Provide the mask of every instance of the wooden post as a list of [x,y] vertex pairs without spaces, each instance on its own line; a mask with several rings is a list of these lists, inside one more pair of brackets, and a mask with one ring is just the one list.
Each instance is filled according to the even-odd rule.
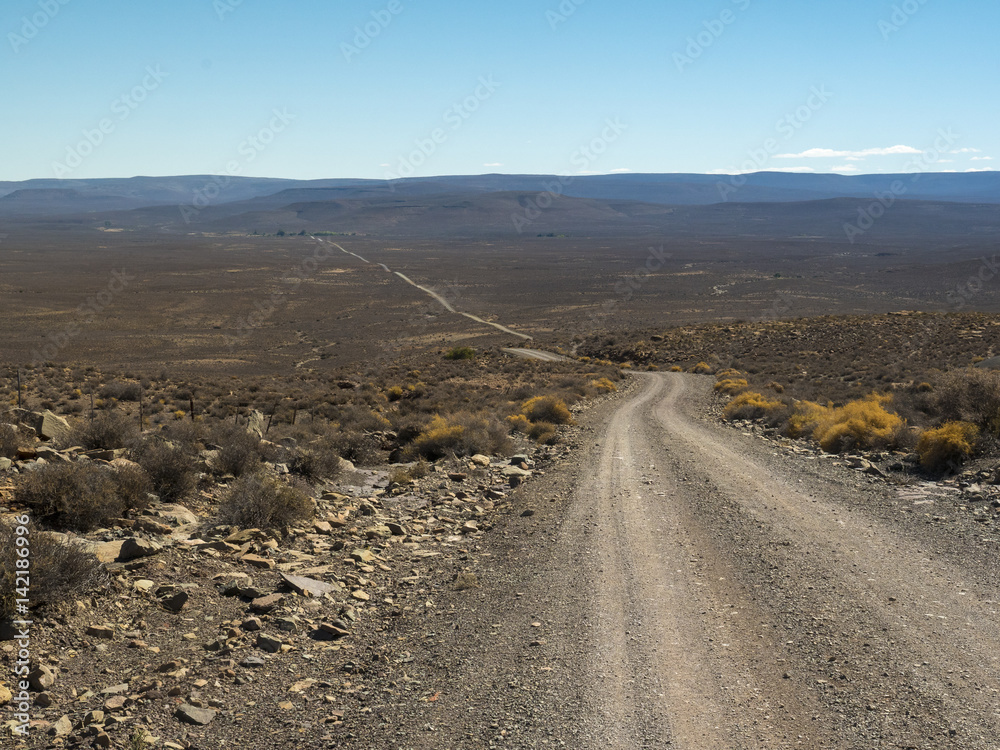
[[21,385],[20,370],[18,366],[17,371],[17,388],[18,404],[18,408],[21,409],[22,407],[22,400]]
[[189,411],[191,420],[194,421],[195,417],[194,409],[194,405],[193,394],[190,398],[190,409]]
[[139,421],[140,433],[143,428],[143,389],[140,381],[139,386]]
[[293,407],[293,414],[292,418],[291,423],[294,426],[296,422],[297,415],[297,411],[298,411],[297,407]]
[[265,434],[268,434],[277,408],[277,404],[275,404],[269,417],[267,425],[265,429]]
[[91,409],[90,410],[90,420],[93,421],[95,415],[94,412],[95,407],[94,406],[94,396],[93,389],[91,389],[90,394]]

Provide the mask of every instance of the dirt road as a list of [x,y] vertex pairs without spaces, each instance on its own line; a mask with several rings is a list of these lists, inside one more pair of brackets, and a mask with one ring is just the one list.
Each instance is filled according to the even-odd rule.
[[382,692],[355,736],[358,747],[440,748],[687,748],[1000,748],[1000,593],[997,572],[997,529],[959,520],[945,528],[927,522],[931,516],[872,480],[817,456],[779,457],[769,443],[705,419],[709,379],[679,374],[641,374],[631,391],[588,416],[577,438],[577,458],[529,485],[496,529],[490,549],[469,556],[482,586],[433,602],[426,615],[401,622],[396,637],[410,656],[384,667]]

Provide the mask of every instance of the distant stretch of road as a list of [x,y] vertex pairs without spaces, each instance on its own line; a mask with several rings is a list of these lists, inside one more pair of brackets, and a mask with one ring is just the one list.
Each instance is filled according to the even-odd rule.
[[[483,319],[473,314],[456,310],[446,299],[429,287],[419,284],[400,272],[391,270],[388,266],[382,263],[375,263],[380,267],[428,295],[445,308],[450,313],[461,315],[475,322],[492,327],[505,333],[526,340],[533,340],[530,335],[518,332],[500,324]],[[359,255],[344,248],[336,242],[330,242],[333,246],[367,264],[371,264],[371,262]],[[322,238],[312,237],[320,242],[325,242]],[[537,357],[542,360],[546,357]]]

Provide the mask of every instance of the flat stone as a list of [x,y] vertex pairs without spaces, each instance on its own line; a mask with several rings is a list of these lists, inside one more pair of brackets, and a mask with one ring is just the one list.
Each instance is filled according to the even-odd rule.
[[210,709],[199,708],[188,704],[181,704],[175,713],[175,716],[182,721],[194,725],[205,726],[212,722],[217,715],[217,711]]
[[336,586],[310,578],[283,573],[279,574],[287,584],[300,594],[319,598],[327,594],[338,590]]
[[276,653],[280,650],[283,643],[281,640],[269,635],[261,633],[263,634],[258,635],[256,642],[257,647],[269,653]]
[[111,639],[115,636],[115,631],[113,627],[109,625],[103,625],[101,626],[91,626],[87,628],[86,635],[93,637],[107,639]]
[[364,563],[368,563],[375,560],[375,556],[371,551],[362,549],[356,549],[351,552],[350,557],[357,562]]
[[345,637],[349,635],[349,631],[330,623],[321,623],[317,631],[317,636],[323,639],[330,640]]
[[97,544],[93,551],[99,561],[105,563],[110,563],[118,561],[124,541],[112,541],[104,543]]
[[258,555],[248,554],[242,557],[243,561],[256,568],[263,569],[272,569],[276,566],[273,560]]
[[282,603],[285,598],[281,595],[276,593],[254,599],[251,603],[250,607],[255,613],[266,614],[270,612]]
[[248,668],[263,668],[266,664],[264,659],[258,656],[251,655],[246,657],[240,662],[240,666]]
[[475,454],[470,458],[470,462],[477,466],[483,467],[487,467],[490,465],[491,461],[489,457],[483,454]]
[[[0,706],[5,705],[12,700],[13,696],[10,690],[4,685],[0,683]],[[37,703],[37,697],[36,699],[36,705]]]
[[407,534],[405,527],[398,523],[394,522],[388,522],[386,525],[390,532],[394,536],[406,536]]
[[54,722],[48,731],[52,735],[59,737],[67,736],[72,732],[73,726],[71,721],[67,715],[64,715]]
[[100,691],[102,695],[114,696],[121,695],[129,692],[129,683],[122,683],[111,686]]

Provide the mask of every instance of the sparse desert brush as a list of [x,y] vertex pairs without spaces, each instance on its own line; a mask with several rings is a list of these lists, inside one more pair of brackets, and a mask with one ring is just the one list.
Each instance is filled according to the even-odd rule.
[[921,382],[914,385],[914,390],[918,393],[926,393],[930,392],[934,390],[933,386],[927,382]]
[[15,458],[20,446],[20,435],[18,429],[13,425],[4,423],[0,425],[0,457]]
[[555,424],[569,424],[573,422],[572,415],[564,401],[553,395],[545,395],[532,398],[524,402],[521,407],[521,413],[532,422],[549,422]]
[[[23,529],[27,528],[27,538],[31,556],[30,580],[31,586],[30,606],[33,608],[75,600],[108,587],[110,581],[102,566],[93,554],[51,532],[40,531],[34,524],[19,528],[15,523],[0,521],[0,549],[7,551],[14,550],[18,537],[24,537]],[[16,611],[16,582],[15,555],[3,554],[0,558],[0,620],[14,619]]]
[[421,459],[406,467],[397,467],[390,472],[390,483],[399,484],[406,484],[411,481],[425,477],[430,473],[430,466],[425,460]]
[[963,421],[972,423],[995,434],[1000,433],[1000,372],[977,368],[969,368],[964,370],[952,372],[943,377],[933,397],[941,418],[950,421]]
[[736,379],[744,375],[741,371],[731,368],[727,368],[716,373],[716,379],[720,381],[728,379]]
[[449,350],[445,355],[445,360],[471,360],[475,358],[476,354],[476,350],[470,347],[456,347]]
[[292,472],[312,480],[335,479],[342,471],[341,458],[338,452],[336,442],[332,437],[324,436],[304,447],[294,451],[288,463],[289,468]]
[[113,381],[101,387],[97,394],[103,399],[113,399],[119,401],[128,401],[135,402],[139,401],[142,394],[142,388],[138,382],[128,382]]
[[483,414],[457,413],[445,418],[437,414],[411,445],[411,451],[420,456],[433,460],[452,454],[459,456],[466,456],[478,453],[489,454],[508,454],[512,448],[508,433],[508,428],[493,415]]
[[282,482],[273,477],[258,472],[241,477],[233,482],[223,495],[219,508],[219,517],[222,522],[240,527],[282,531],[295,524],[303,522],[311,518],[315,510],[315,503],[302,489]]
[[732,396],[748,389],[749,385],[748,381],[743,378],[738,379],[723,379],[716,382],[713,389],[717,392]]
[[541,444],[554,444],[558,439],[558,433],[555,425],[548,422],[536,422],[531,424],[527,432],[528,437]]
[[799,402],[789,421],[789,435],[796,436],[808,434],[828,453],[837,453],[853,449],[879,449],[893,447],[901,443],[906,422],[898,415],[886,410],[884,405],[891,402],[892,396],[873,393],[862,399],[856,400],[839,407],[831,405],[825,406],[810,402]]
[[677,365],[672,365],[674,366],[671,366],[669,371],[674,373],[683,372],[683,368],[681,366]]
[[386,392],[386,396],[389,402],[399,401],[404,395],[405,391],[402,387],[397,385],[389,388]]
[[607,376],[602,378],[593,380],[590,382],[590,386],[600,393],[613,393],[618,391],[617,387]]
[[33,517],[54,528],[86,532],[103,525],[112,519],[121,517],[127,508],[118,492],[112,470],[92,464],[60,463],[46,465],[21,475],[15,485],[14,492],[15,501],[31,510]]
[[780,394],[784,393],[785,389],[783,385],[775,381],[770,381],[766,387],[771,390],[772,390],[776,393]]
[[712,367],[705,362],[701,361],[692,367],[690,370],[691,373],[700,374],[712,374]]
[[646,368],[647,371],[659,371],[659,367],[655,364],[648,364]]
[[726,418],[731,420],[744,419],[759,419],[775,415],[781,412],[786,408],[784,402],[768,400],[763,394],[757,392],[743,391],[734,397],[724,408],[724,414]]
[[249,473],[257,469],[262,461],[262,448],[260,438],[241,427],[232,425],[220,425],[213,434],[213,439],[219,446],[217,465],[220,471],[225,474],[231,474],[236,477]]
[[126,510],[133,511],[141,511],[149,505],[149,495],[153,490],[152,482],[147,472],[141,466],[123,462],[123,465],[115,465],[112,477],[116,486],[117,492]]
[[971,456],[975,450],[979,434],[979,428],[974,424],[967,422],[954,421],[948,422],[937,428],[924,431],[918,440],[917,449],[921,464],[924,468],[935,471],[946,469],[958,466]]
[[139,428],[137,419],[129,416],[120,411],[112,410],[97,414],[92,420],[88,420],[78,424],[72,432],[69,438],[71,444],[81,446],[86,449],[120,449],[126,447],[139,437]]
[[152,484],[152,491],[156,493],[163,502],[176,502],[192,492],[197,484],[192,461],[182,448],[156,437],[147,437],[131,449],[131,458],[141,466],[148,476]]
[[342,458],[360,466],[369,466],[377,464],[382,460],[381,445],[381,440],[369,432],[353,429],[335,431],[329,438],[329,444],[333,451]]
[[505,421],[509,424],[512,431],[527,434],[532,424],[528,418],[522,414],[515,414],[507,417]]

